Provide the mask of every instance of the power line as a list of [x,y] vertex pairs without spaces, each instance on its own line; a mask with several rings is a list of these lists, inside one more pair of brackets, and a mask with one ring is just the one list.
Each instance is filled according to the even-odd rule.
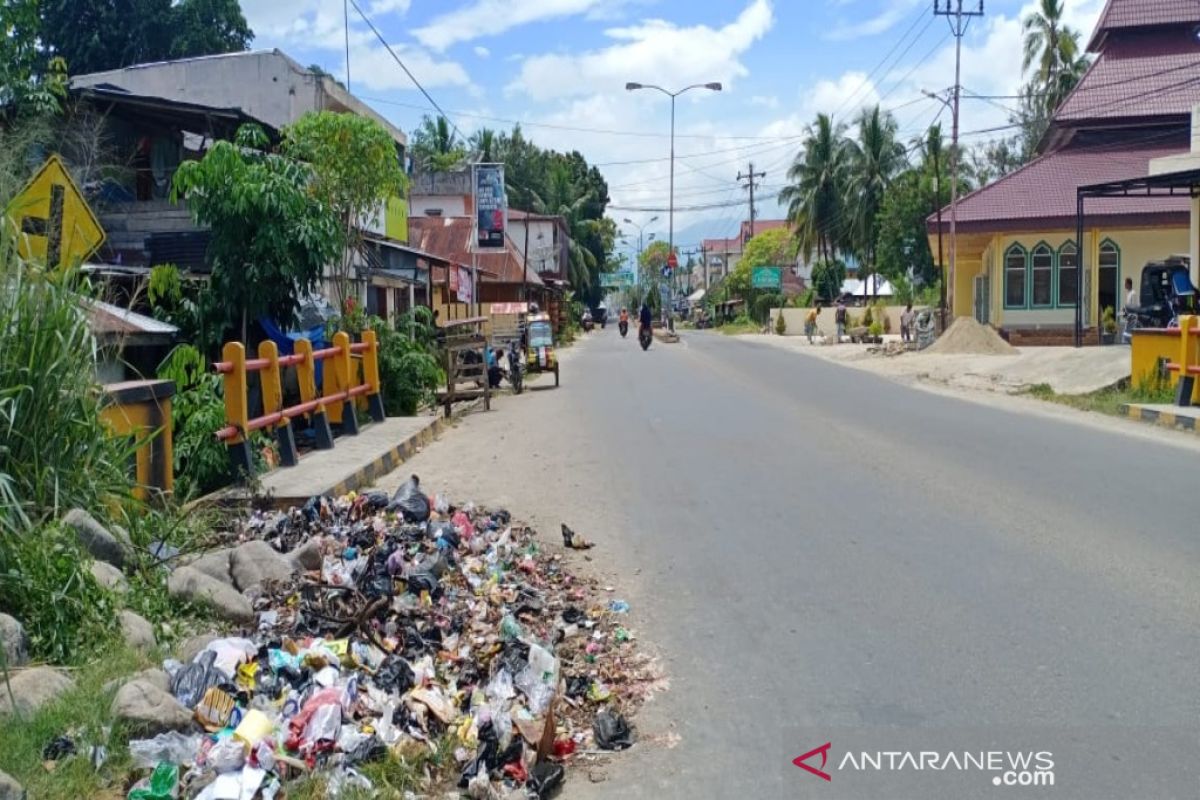
[[[916,27],[924,16],[923,10],[918,9],[918,12],[909,28],[895,42],[892,47],[852,93],[832,113],[829,117],[834,118],[849,104],[857,97],[859,93],[869,85],[872,79],[885,65],[896,50]],[[926,25],[909,44],[909,48],[921,37],[932,23],[931,19]],[[899,61],[908,51],[907,49],[895,61]]]

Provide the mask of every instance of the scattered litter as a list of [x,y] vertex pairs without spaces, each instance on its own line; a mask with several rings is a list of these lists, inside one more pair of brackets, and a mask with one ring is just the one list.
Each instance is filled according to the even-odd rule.
[[588,541],[575,532],[564,523],[561,527],[562,534],[565,547],[577,550],[586,550],[594,547],[594,543]]
[[630,606],[625,600],[615,599],[610,602],[608,607],[610,611],[619,614],[625,614],[630,610]]
[[604,708],[596,716],[594,723],[594,730],[596,742],[603,750],[621,750],[631,747],[633,743],[633,735],[624,716]]

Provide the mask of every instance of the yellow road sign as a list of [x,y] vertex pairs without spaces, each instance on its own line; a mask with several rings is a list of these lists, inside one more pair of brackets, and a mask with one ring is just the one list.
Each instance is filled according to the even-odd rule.
[[56,268],[81,261],[96,251],[105,239],[105,234],[98,221],[57,155],[52,155],[11,203],[9,213],[20,235],[19,252],[23,257],[41,259],[47,266]]

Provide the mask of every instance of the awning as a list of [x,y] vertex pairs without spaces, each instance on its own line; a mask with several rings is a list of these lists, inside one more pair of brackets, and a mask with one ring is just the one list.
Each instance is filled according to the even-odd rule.
[[706,289],[699,289],[687,297],[687,301],[691,304],[694,305],[702,301],[707,293]]

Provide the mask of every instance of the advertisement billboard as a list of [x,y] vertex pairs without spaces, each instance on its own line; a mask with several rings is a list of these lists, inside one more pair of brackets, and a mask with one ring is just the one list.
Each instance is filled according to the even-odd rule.
[[503,249],[505,245],[505,233],[507,225],[507,199],[505,189],[504,164],[486,164],[482,163],[473,165],[473,184],[476,215],[476,246],[482,249]]

